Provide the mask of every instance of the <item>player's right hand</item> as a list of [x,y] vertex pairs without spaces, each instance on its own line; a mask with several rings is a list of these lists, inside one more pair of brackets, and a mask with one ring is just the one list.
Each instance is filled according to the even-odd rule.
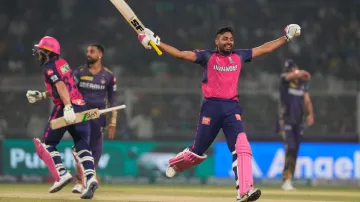
[[153,41],[157,46],[160,45],[160,37],[158,36],[155,37],[153,32],[150,30],[146,28],[145,28],[143,32],[138,35],[138,39],[143,46],[147,49],[151,49],[151,46],[149,44],[150,41]]
[[67,106],[66,104],[63,110],[64,114],[64,120],[65,118],[66,123],[70,124],[75,122],[76,118],[76,116],[73,108],[71,104],[68,104]]
[[311,78],[311,74],[308,72],[304,70],[300,70],[300,74],[302,79],[306,80],[310,80]]
[[45,92],[42,92],[34,90],[28,90],[26,94],[27,100],[28,98],[29,103],[34,103],[43,99],[45,99],[46,95]]

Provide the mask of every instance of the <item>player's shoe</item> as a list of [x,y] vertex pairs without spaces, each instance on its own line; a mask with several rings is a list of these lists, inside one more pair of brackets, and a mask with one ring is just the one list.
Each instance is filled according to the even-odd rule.
[[285,180],[282,186],[282,189],[285,191],[296,191],[296,190],[293,186],[291,180],[287,179],[289,180]]
[[245,195],[244,195],[239,198],[237,198],[237,202],[251,202],[255,201],[259,199],[261,195],[261,190],[257,188],[249,190]]
[[169,178],[173,178],[176,174],[177,172],[175,168],[169,166],[166,171],[166,176]]
[[72,192],[73,193],[79,194],[82,193],[83,189],[84,189],[82,184],[80,183],[78,183],[73,187]]
[[86,186],[82,192],[81,195],[81,199],[89,199],[93,198],[95,192],[98,187],[99,186],[97,181],[96,176],[92,176],[89,180],[87,180]]
[[55,193],[59,191],[68,184],[72,181],[72,176],[67,170],[66,173],[61,176],[60,175],[60,179],[59,181],[55,181],[53,185],[49,190],[49,193]]

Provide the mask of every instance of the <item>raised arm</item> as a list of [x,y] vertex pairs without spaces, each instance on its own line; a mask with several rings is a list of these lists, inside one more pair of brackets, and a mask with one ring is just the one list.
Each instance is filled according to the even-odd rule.
[[195,62],[196,58],[196,54],[192,51],[181,51],[176,48],[169,45],[165,43],[161,42],[159,44],[159,48],[160,48],[165,52],[171,55],[172,56],[182,60],[185,60],[191,62]]
[[301,30],[300,26],[296,24],[289,24],[285,29],[285,36],[279,38],[275,40],[265,43],[262,45],[255,48],[253,48],[253,51],[252,58],[255,58],[262,55],[272,52],[280,47],[288,41],[292,40],[295,37],[300,36]]
[[143,33],[138,35],[138,39],[145,48],[149,49],[151,48],[149,45],[150,40],[154,42],[155,42],[156,45],[165,52],[176,58],[187,61],[191,62],[195,62],[197,58],[196,54],[194,52],[190,51],[181,51],[174,47],[162,42],[160,42],[160,38],[157,36],[155,37],[153,32],[150,30],[146,28]]

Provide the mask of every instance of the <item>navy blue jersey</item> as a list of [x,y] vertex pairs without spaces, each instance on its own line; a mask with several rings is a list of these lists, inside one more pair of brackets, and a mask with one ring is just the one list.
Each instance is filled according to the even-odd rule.
[[296,80],[286,81],[286,77],[287,73],[281,74],[280,93],[280,111],[279,118],[285,121],[286,124],[297,124],[303,122],[304,110],[304,96],[305,92],[308,92],[308,81],[299,79]]
[[115,106],[116,94],[116,78],[110,70],[105,67],[103,67],[99,73],[95,75],[91,74],[86,64],[78,68],[74,72],[74,76],[80,91],[83,96],[86,103],[89,108],[97,108],[101,109],[105,108],[108,102],[110,107]]

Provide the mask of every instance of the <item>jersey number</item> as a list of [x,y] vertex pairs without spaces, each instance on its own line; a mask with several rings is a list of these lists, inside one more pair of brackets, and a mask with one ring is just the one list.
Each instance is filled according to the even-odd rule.
[[69,78],[66,76],[64,76],[63,79],[63,81],[67,87],[67,88],[70,94],[70,92],[71,92],[73,88],[76,89],[77,88],[76,84],[72,85],[71,84],[69,81]]

